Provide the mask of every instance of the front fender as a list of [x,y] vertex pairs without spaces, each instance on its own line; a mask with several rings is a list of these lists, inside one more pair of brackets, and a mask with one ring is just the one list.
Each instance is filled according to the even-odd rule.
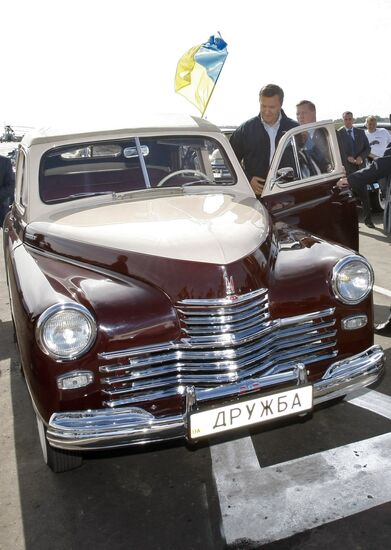
[[[47,420],[51,410],[63,410],[66,403],[66,408],[76,409],[81,406],[95,407],[101,405],[98,364],[97,359],[99,353],[116,351],[124,348],[175,340],[180,335],[179,322],[171,302],[164,292],[157,288],[132,278],[65,260],[51,255],[39,253],[20,245],[13,253],[9,268],[10,279],[9,284],[17,337],[23,369],[36,407],[43,418]],[[97,335],[95,343],[89,351],[78,359],[67,361],[56,360],[45,354],[36,343],[35,332],[37,321],[42,313],[50,306],[71,301],[85,306],[95,318],[97,325]],[[67,393],[57,388],[57,377],[73,370],[88,370],[94,374],[94,382],[87,387]]]

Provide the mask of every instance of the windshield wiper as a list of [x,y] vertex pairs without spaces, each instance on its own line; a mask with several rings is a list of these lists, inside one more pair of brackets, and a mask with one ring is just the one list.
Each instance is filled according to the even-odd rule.
[[63,197],[53,198],[55,199],[49,199],[44,202],[48,203],[54,203],[65,202],[69,200],[80,198],[96,196],[103,195],[113,195],[113,191],[100,191],[98,192],[85,192],[77,193]]
[[216,184],[215,180],[205,179],[207,178],[203,178],[201,179],[196,180],[189,182],[187,182],[181,185],[181,187],[185,187],[194,185],[199,184],[205,184],[216,185]]
[[108,194],[112,195],[114,193],[111,191],[102,191],[96,192],[90,191],[92,192],[82,192],[73,194],[68,196],[67,198],[78,198],[94,196],[103,195],[108,195]]
[[113,200],[121,200],[131,198],[131,199],[136,198],[135,199],[152,196],[155,197],[160,195],[165,196],[169,194],[174,194],[183,193],[183,190],[181,186],[176,187],[160,188],[154,187],[134,190],[121,192],[113,193]]

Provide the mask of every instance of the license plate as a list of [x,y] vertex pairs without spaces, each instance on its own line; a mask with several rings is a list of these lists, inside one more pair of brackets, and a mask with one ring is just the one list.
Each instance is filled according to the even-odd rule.
[[245,426],[256,424],[291,415],[294,415],[311,410],[313,405],[313,387],[308,385],[256,398],[209,410],[192,413],[190,416],[190,439],[197,439],[201,437],[218,433]]

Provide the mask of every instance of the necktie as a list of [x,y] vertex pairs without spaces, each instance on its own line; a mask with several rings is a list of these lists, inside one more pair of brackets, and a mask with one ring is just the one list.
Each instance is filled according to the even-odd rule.
[[351,154],[354,158],[355,156],[355,143],[353,135],[353,132],[351,128],[349,129],[348,130],[348,134],[350,138],[351,144]]

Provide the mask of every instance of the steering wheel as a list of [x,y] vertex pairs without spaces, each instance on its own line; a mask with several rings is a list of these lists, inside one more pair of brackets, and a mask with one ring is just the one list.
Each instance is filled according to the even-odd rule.
[[158,183],[156,187],[160,187],[164,185],[168,180],[177,175],[183,175],[187,174],[195,176],[195,177],[204,179],[208,181],[209,181],[209,179],[207,175],[200,171],[191,169],[183,169],[181,170],[175,171],[167,175],[161,179]]

